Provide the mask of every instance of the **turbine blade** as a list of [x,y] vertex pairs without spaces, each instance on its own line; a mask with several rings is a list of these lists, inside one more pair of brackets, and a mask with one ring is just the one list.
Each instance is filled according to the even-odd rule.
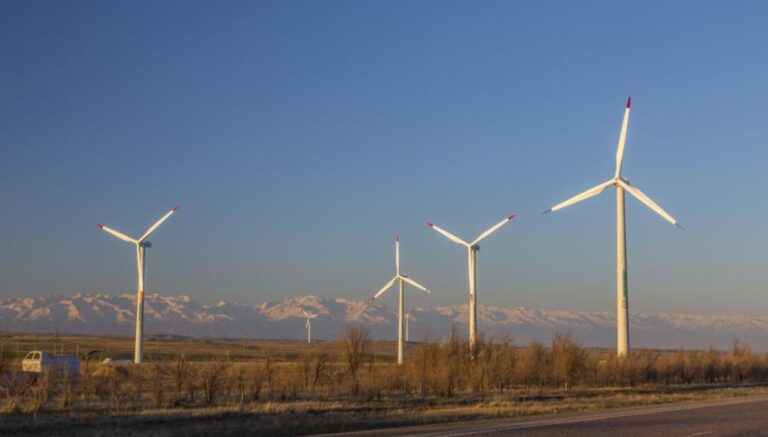
[[137,243],[137,241],[130,237],[120,232],[106,226],[102,224],[98,224],[99,228],[126,242],[135,243]]
[[559,210],[571,205],[592,197],[596,195],[601,193],[606,188],[616,182],[612,179],[587,190],[573,197],[554,206],[544,213],[553,212]]
[[426,288],[415,281],[407,277],[401,276],[400,277],[401,279],[411,285],[426,292],[427,293],[431,293],[431,291]]
[[310,316],[306,311],[302,309],[302,313],[306,316],[304,317],[308,317]]
[[308,319],[306,322],[305,327],[308,328],[309,328],[310,324],[310,320]]
[[616,162],[615,177],[617,178],[620,176],[623,162],[623,158],[627,133],[629,116],[630,115],[631,97],[629,97],[626,106],[620,134],[616,157]]
[[396,274],[400,275],[400,247],[399,234],[396,238]]
[[638,188],[631,186],[623,181],[619,181],[619,185],[620,185],[633,196],[659,215],[672,224],[676,225],[682,229],[682,227],[678,224],[676,220],[640,190]]
[[379,297],[382,294],[391,288],[395,281],[400,278],[400,276],[396,276],[390,280],[386,285],[371,298],[372,301]]
[[176,206],[169,211],[154,224],[146,231],[138,241],[140,242],[143,241],[153,232],[165,221],[175,212],[179,209],[179,206]]
[[484,232],[473,241],[470,245],[473,246],[494,232],[507,223],[512,220],[516,215],[512,214],[490,228]]
[[429,222],[427,225],[455,243],[470,247],[468,243],[458,237],[439,227]]

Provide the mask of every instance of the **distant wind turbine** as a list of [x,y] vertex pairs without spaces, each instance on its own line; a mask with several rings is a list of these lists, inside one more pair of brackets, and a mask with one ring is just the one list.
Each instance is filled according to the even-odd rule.
[[399,287],[399,298],[398,321],[398,364],[403,364],[403,339],[404,317],[404,283],[408,283],[413,286],[427,293],[431,293],[428,289],[411,279],[406,275],[400,273],[400,242],[399,235],[396,239],[396,250],[395,257],[396,275],[379,291],[371,298],[372,301],[390,289],[397,280]]
[[617,149],[614,177],[567,200],[556,205],[545,212],[556,211],[571,205],[595,196],[611,186],[616,187],[617,213],[617,355],[624,358],[629,352],[629,322],[626,247],[625,200],[625,190],[664,219],[682,229],[676,220],[636,187],[631,186],[628,180],[623,178],[621,174],[631,103],[631,96],[627,101]]
[[476,253],[481,247],[477,244],[487,237],[513,219],[516,215],[512,214],[503,220],[489,228],[470,243],[465,241],[443,229],[431,223],[426,224],[431,228],[438,232],[450,240],[467,248],[468,259],[469,295],[469,341],[470,349],[474,356],[477,335],[476,306],[477,302],[476,295]]
[[126,242],[136,245],[138,277],[138,284],[137,299],[134,362],[140,364],[143,358],[144,306],[145,282],[145,249],[151,247],[151,243],[147,239],[156,229],[174,213],[179,209],[179,205],[169,211],[154,224],[138,239],[134,239],[120,232],[110,228],[102,224],[98,225],[101,229]]
[[408,343],[409,341],[409,323],[411,318],[411,314],[413,310],[414,309],[410,309],[405,315],[405,342]]
[[316,314],[311,314],[306,311],[302,309],[302,311],[305,316],[307,320],[306,319],[307,337],[307,343],[311,343],[311,320],[319,316]]

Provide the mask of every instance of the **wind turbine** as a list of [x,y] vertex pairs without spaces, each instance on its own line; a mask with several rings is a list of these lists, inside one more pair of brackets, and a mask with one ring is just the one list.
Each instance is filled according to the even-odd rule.
[[317,315],[319,314],[311,314],[306,311],[302,309],[303,314],[304,314],[307,319],[306,323],[307,333],[307,343],[311,343],[311,320],[319,316]]
[[468,259],[469,297],[469,344],[474,357],[477,334],[476,307],[476,253],[481,247],[477,244],[487,237],[513,219],[516,216],[513,214],[491,227],[481,234],[473,241],[469,243],[441,228],[431,223],[427,223],[428,226],[441,234],[450,240],[467,248]]
[[397,280],[399,287],[399,298],[398,321],[398,364],[403,364],[403,345],[404,311],[404,283],[407,283],[427,293],[431,293],[428,289],[411,279],[406,275],[400,273],[400,242],[399,235],[396,239],[395,263],[396,269],[396,275],[379,291],[371,298],[371,302],[390,289]]
[[414,309],[412,309],[405,313],[405,342],[408,343],[409,341],[409,323],[411,318],[411,314],[413,310]]
[[138,280],[135,340],[134,363],[139,364],[142,362],[143,352],[144,296],[145,290],[145,249],[151,247],[151,242],[146,239],[165,221],[175,212],[179,209],[178,205],[169,211],[155,223],[138,239],[134,239],[120,232],[110,228],[102,224],[98,225],[101,229],[126,242],[136,245]]
[[617,349],[617,355],[624,358],[629,352],[629,323],[626,245],[625,198],[625,190],[664,219],[682,229],[676,220],[636,187],[630,185],[629,181],[623,178],[621,174],[631,103],[631,96],[627,101],[618,144],[615,166],[615,172],[612,178],[569,199],[556,205],[545,212],[556,211],[571,205],[595,196],[611,186],[616,187],[617,211]]

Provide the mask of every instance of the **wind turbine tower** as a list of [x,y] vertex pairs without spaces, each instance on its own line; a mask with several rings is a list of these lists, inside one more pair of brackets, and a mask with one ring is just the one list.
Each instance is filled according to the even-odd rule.
[[513,219],[516,216],[513,214],[491,227],[481,234],[473,242],[467,242],[445,230],[431,223],[426,224],[431,228],[438,232],[450,240],[456,243],[466,247],[468,260],[469,296],[469,343],[472,356],[474,356],[477,334],[477,319],[476,307],[477,303],[476,292],[476,254],[480,247],[478,243],[487,237]]
[[134,362],[139,365],[142,361],[143,355],[144,310],[145,278],[145,249],[151,247],[151,243],[147,239],[156,229],[174,213],[179,209],[178,205],[168,212],[155,223],[138,239],[134,239],[120,232],[110,228],[102,224],[97,225],[103,230],[124,241],[135,245],[136,249],[138,277],[138,285],[136,309],[136,322],[135,339]]
[[616,187],[617,247],[616,281],[617,287],[617,356],[626,357],[629,351],[629,325],[628,292],[626,249],[625,192],[628,192],[642,203],[672,224],[682,229],[676,220],[636,187],[630,185],[629,180],[623,178],[621,173],[631,105],[631,96],[627,101],[618,143],[615,166],[615,172],[613,178],[556,205],[544,212],[556,211],[571,205],[595,196],[611,186]]
[[319,315],[315,314],[311,314],[306,311],[302,309],[302,311],[305,316],[307,320],[306,319],[307,337],[307,343],[311,343],[311,320],[317,317]]
[[371,302],[390,289],[397,280],[399,287],[398,329],[398,364],[403,364],[403,342],[404,320],[404,284],[407,283],[427,293],[431,293],[428,289],[411,279],[406,275],[400,273],[400,242],[399,235],[396,239],[395,261],[396,271],[396,275],[379,291],[371,298]]

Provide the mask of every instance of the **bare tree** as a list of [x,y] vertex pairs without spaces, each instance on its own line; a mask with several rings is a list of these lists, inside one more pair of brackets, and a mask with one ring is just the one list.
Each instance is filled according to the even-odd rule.
[[578,382],[586,369],[587,357],[586,351],[582,348],[572,339],[570,335],[564,335],[557,333],[553,336],[551,350],[553,377],[567,389],[575,382]]
[[325,372],[328,364],[329,358],[328,354],[324,353],[320,353],[316,355],[314,362],[313,360],[312,373],[311,371],[312,377],[311,390],[313,394],[314,393],[320,380]]
[[175,390],[176,398],[174,402],[178,404],[182,400],[185,389],[188,386],[190,377],[190,368],[189,363],[186,358],[185,353],[181,352],[177,357],[173,365],[170,370],[171,377]]
[[157,360],[153,360],[148,367],[149,375],[150,393],[154,402],[155,407],[159,407],[163,406],[165,398],[165,384],[167,377],[167,369],[165,364]]
[[359,370],[364,361],[366,352],[370,342],[368,329],[364,326],[360,325],[348,325],[345,330],[340,342],[340,346],[350,379],[352,394],[357,395],[359,391]]
[[201,366],[198,377],[200,386],[203,391],[204,399],[206,405],[212,405],[216,400],[220,392],[225,388],[226,382],[226,371],[228,367],[228,362],[221,359],[212,359]]
[[547,362],[548,358],[545,349],[541,343],[533,342],[521,352],[515,366],[515,378],[519,384],[523,384],[526,388],[539,387],[544,383],[546,378]]

